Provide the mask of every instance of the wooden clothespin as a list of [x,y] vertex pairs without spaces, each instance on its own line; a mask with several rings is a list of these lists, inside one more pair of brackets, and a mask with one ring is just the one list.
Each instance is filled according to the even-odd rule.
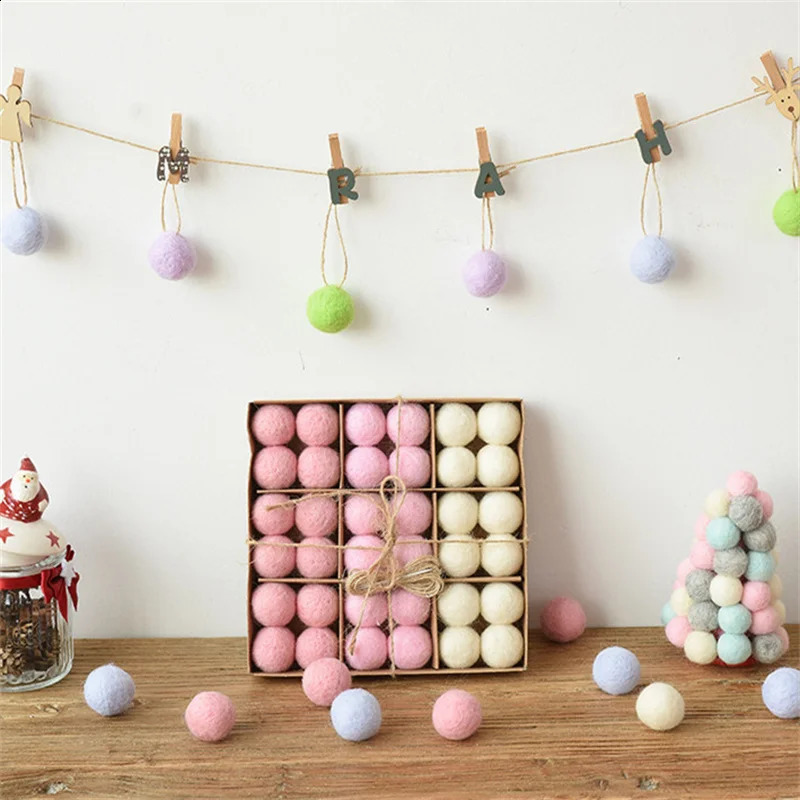
[[798,86],[793,83],[795,77],[800,71],[800,66],[794,67],[792,58],[788,59],[787,68],[783,69],[779,67],[772,52],[768,50],[760,57],[767,74],[762,81],[754,76],[752,80],[756,85],[755,92],[759,94],[768,94],[766,104],[774,103],[778,111],[786,118],[793,121],[800,120],[800,97],[797,91]]
[[328,136],[332,167],[327,172],[329,183],[331,202],[336,205],[341,204],[346,204],[351,200],[357,200],[360,195],[354,190],[356,179],[355,173],[344,165],[338,134],[333,133]]
[[12,80],[7,90],[7,96],[0,95],[0,139],[19,143],[23,142],[22,129],[22,123],[32,128],[31,107],[30,102],[21,99],[24,76],[24,69],[15,66],[13,73]]
[[495,165],[492,161],[488,143],[488,135],[484,127],[477,127],[476,134],[478,148],[480,172],[473,191],[477,198],[492,198],[496,195],[502,196],[506,193],[501,181],[501,177],[505,177],[514,168],[512,167],[499,175]]
[[159,181],[167,180],[171,185],[189,181],[188,171],[190,162],[189,151],[182,144],[182,115],[174,112],[171,117],[170,143],[160,148],[157,171],[157,177]]
[[671,153],[672,149],[665,132],[664,126],[661,120],[653,121],[645,93],[639,93],[634,96],[642,128],[636,132],[635,137],[639,144],[642,157],[646,164],[659,163],[662,153],[665,157]]

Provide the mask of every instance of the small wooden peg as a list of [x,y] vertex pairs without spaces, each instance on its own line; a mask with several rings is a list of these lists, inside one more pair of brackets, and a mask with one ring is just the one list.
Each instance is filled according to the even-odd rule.
[[12,84],[17,86],[21,89],[23,88],[23,84],[25,71],[23,68],[15,67],[13,71]]
[[[182,147],[182,114],[178,113],[173,113],[171,117],[170,150],[171,157],[173,161],[177,161]],[[178,184],[181,180],[181,176],[180,172],[174,172],[170,171],[168,175],[168,182],[172,184]]]
[[772,52],[767,50],[761,57],[761,61],[767,73],[762,79],[752,76],[756,93],[766,95],[766,104],[773,103],[781,115],[794,122],[800,121],[800,95],[798,91],[799,84],[795,82],[800,70],[800,66],[795,66],[793,59],[789,57],[786,68],[780,68]]
[[[647,140],[649,141],[655,138],[656,134],[648,102],[644,93],[639,93],[635,95],[635,100],[641,124],[641,128],[644,133]],[[657,141],[654,146],[650,149],[650,155],[653,163],[660,162],[661,156]]]
[[[488,135],[485,127],[478,127],[476,130],[476,134],[479,157],[479,165],[481,166],[492,161],[488,141]],[[495,192],[485,192],[484,197],[491,198],[495,197]]]
[[[339,141],[338,133],[333,133],[328,136],[331,156],[331,165],[334,170],[344,169],[344,165],[340,142]],[[339,204],[347,204],[349,201],[346,194],[337,194]],[[337,180],[337,186],[341,185],[341,181]]]
[[771,50],[762,53],[761,61],[766,71],[775,93],[787,87],[786,83],[781,73],[781,71]]

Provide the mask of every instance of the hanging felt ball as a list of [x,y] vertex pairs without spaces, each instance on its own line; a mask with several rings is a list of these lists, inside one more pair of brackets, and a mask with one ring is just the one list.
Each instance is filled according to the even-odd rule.
[[506,283],[507,277],[507,267],[502,258],[492,250],[481,250],[474,254],[463,267],[462,274],[465,286],[470,294],[477,297],[489,297],[498,293]]
[[308,298],[306,311],[308,319],[315,328],[325,333],[335,333],[344,330],[352,323],[354,316],[354,308],[351,296],[341,287],[330,285],[326,285],[312,293]]
[[800,191],[788,190],[779,197],[773,208],[773,218],[779,230],[785,234],[793,236],[800,236]]
[[630,258],[630,267],[632,272],[640,281],[650,284],[661,282],[667,278],[675,265],[675,254],[665,240],[659,236],[647,235],[635,245]]
[[159,276],[167,280],[181,280],[194,270],[196,263],[196,252],[191,242],[180,234],[171,232],[162,232],[151,245],[148,255],[150,265]]
[[7,250],[17,255],[31,255],[41,249],[47,239],[47,226],[43,217],[35,210],[27,206],[23,206],[4,215],[0,224],[0,237]]

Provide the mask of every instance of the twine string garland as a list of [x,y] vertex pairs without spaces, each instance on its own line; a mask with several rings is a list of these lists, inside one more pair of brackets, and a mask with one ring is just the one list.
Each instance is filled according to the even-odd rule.
[[640,224],[644,236],[648,236],[645,221],[645,204],[647,191],[648,187],[649,177],[652,171],[653,183],[656,191],[658,207],[658,236],[661,237],[663,230],[663,209],[662,198],[658,182],[655,162],[647,164],[645,175],[640,206]]
[[161,196],[160,213],[161,224],[163,232],[167,232],[165,213],[165,207],[166,195],[168,187],[172,186],[172,193],[177,219],[176,233],[179,234],[182,226],[182,217],[175,184],[165,181]]
[[792,171],[792,183],[794,192],[798,192],[798,187],[800,184],[800,160],[798,159],[797,140],[798,120],[792,120],[791,139]]
[[322,237],[321,260],[321,274],[323,282],[325,286],[329,285],[326,275],[325,267],[326,257],[326,249],[330,219],[332,211],[343,258],[343,273],[341,281],[338,283],[338,287],[342,287],[347,279],[349,266],[347,250],[344,241],[338,214],[338,207],[335,203],[330,203],[326,213]]
[[487,248],[485,243],[486,223],[488,218],[489,242],[488,250],[492,250],[494,242],[494,225],[491,207],[491,198],[485,195],[482,197],[481,210],[481,249],[485,251]]
[[[12,182],[12,190],[14,199],[17,209],[20,209],[28,204],[28,187],[26,177],[23,157],[21,143],[11,141],[10,146],[11,176]],[[15,144],[19,161],[20,177],[23,189],[23,202],[20,204],[18,193],[16,161],[15,152]]]

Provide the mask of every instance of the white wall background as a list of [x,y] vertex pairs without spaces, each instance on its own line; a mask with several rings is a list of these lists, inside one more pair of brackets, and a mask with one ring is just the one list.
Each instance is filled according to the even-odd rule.
[[[208,165],[193,167],[190,184],[180,189],[186,233],[202,253],[198,274],[176,285],[159,280],[147,265],[146,250],[159,229],[155,156],[41,122],[25,140],[32,203],[52,222],[52,243],[33,259],[2,255],[2,477],[9,475],[26,452],[36,461],[52,499],[49,515],[74,542],[83,574],[77,632],[81,636],[230,635],[245,632],[247,440],[243,421],[249,399],[294,397],[519,395],[528,401],[527,469],[532,528],[530,583],[534,615],[554,593],[573,593],[585,603],[592,625],[655,625],[705,496],[736,468],[750,469],[774,496],[789,617],[798,620],[798,241],[779,233],[770,219],[772,202],[789,186],[789,124],[759,100],[669,133],[675,152],[660,168],[667,235],[679,253],[680,267],[663,286],[640,285],[628,272],[627,255],[639,236],[638,209],[644,167],[634,143],[537,163],[512,173],[496,209],[497,245],[515,269],[509,290],[486,302],[468,296],[460,284],[460,265],[480,244],[480,209],[470,176],[361,179],[361,199],[342,213],[352,272],[347,286],[358,299],[358,322],[344,335],[322,336],[304,318],[305,297],[319,285],[319,247],[327,190],[325,179]],[[475,127],[486,125],[497,162],[628,135],[639,126],[632,94],[647,91],[654,114],[672,122],[750,94],[762,50],[798,57],[798,7],[795,3],[375,4],[38,4],[2,3],[2,82],[17,64],[27,68],[25,90],[36,112],[156,146],[168,141],[170,112],[184,112],[184,140],[194,154],[327,169],[327,133],[339,130],[347,162],[367,169],[469,166],[476,160]],[[13,207],[4,153],[3,210]]]

